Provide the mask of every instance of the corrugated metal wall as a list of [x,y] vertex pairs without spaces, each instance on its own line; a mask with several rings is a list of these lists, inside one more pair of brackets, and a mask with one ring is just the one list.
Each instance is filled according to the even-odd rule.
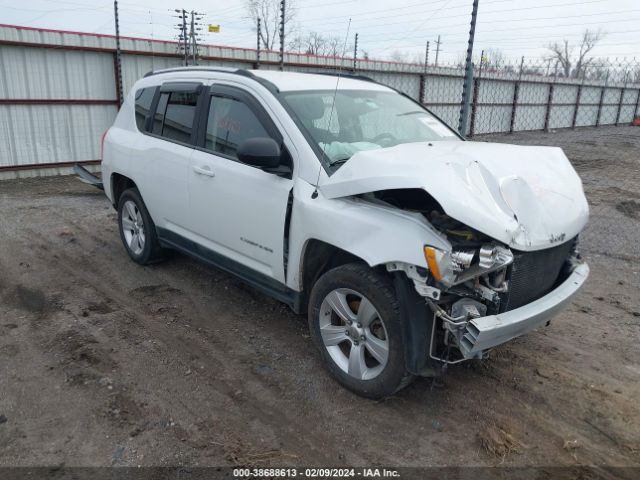
[[[119,102],[116,84],[115,39],[111,36],[0,25],[0,178],[68,173],[73,162],[98,163],[100,135],[113,123]],[[468,133],[473,134],[507,131],[531,130],[629,122],[638,111],[639,86],[581,84],[577,81],[565,80],[561,83],[545,77],[507,77],[484,73],[474,84],[472,116]],[[426,76],[422,66],[363,60],[358,62],[358,72],[395,88],[424,103],[452,127],[457,127],[463,76],[461,69],[429,67]],[[121,39],[123,88],[126,93],[137,79],[149,71],[183,64],[175,43],[126,37]],[[201,65],[253,68],[255,60],[255,50],[228,47],[206,46],[201,49]],[[348,72],[352,67],[352,60],[294,54],[285,54],[286,70],[307,72],[334,71],[341,67]],[[261,68],[277,68],[278,56],[277,52],[261,52]]]

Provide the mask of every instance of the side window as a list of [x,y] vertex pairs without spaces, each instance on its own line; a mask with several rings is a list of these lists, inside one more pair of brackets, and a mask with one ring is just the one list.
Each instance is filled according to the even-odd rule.
[[194,121],[197,100],[198,94],[194,92],[187,92],[178,91],[169,93],[165,92],[161,94],[154,118],[153,127],[153,133],[169,139],[185,143],[189,143],[191,138],[191,133]]
[[138,130],[142,132],[145,130],[146,121],[149,115],[156,88],[157,87],[148,87],[139,90],[136,92],[135,103],[135,118]]
[[189,143],[191,138],[191,131],[193,126],[197,101],[198,94],[194,92],[171,92],[167,105],[164,123],[162,132],[162,136],[174,140],[185,143]]
[[205,143],[205,149],[218,153],[237,158],[236,153],[239,145],[249,138],[258,137],[270,137],[260,121],[248,105],[241,101],[233,98],[212,95],[209,107]]

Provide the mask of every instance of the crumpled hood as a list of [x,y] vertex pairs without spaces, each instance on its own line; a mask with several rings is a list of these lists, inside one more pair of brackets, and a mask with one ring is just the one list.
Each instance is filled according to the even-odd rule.
[[411,143],[384,149],[358,152],[318,188],[326,198],[336,198],[390,189],[422,188],[439,202],[447,215],[477,230],[518,250],[539,250],[569,240],[583,229],[588,219],[588,206],[580,179],[562,150],[556,147],[523,146],[478,142],[439,141],[430,143]]

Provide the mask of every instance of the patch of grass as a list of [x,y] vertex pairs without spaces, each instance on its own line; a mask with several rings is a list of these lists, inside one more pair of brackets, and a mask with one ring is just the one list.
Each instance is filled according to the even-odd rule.
[[509,432],[506,426],[491,423],[486,425],[478,434],[480,443],[483,449],[490,455],[503,460],[508,455],[512,453],[520,453],[525,446],[515,438],[513,434]]

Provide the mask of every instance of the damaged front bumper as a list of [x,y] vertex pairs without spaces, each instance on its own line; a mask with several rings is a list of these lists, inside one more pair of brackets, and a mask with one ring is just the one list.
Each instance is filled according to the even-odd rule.
[[587,279],[590,270],[586,263],[580,263],[564,281],[548,294],[522,307],[507,312],[471,319],[466,325],[458,338],[458,345],[464,357],[468,359],[481,357],[483,351],[504,343],[537,328],[554,316],[570,302]]

